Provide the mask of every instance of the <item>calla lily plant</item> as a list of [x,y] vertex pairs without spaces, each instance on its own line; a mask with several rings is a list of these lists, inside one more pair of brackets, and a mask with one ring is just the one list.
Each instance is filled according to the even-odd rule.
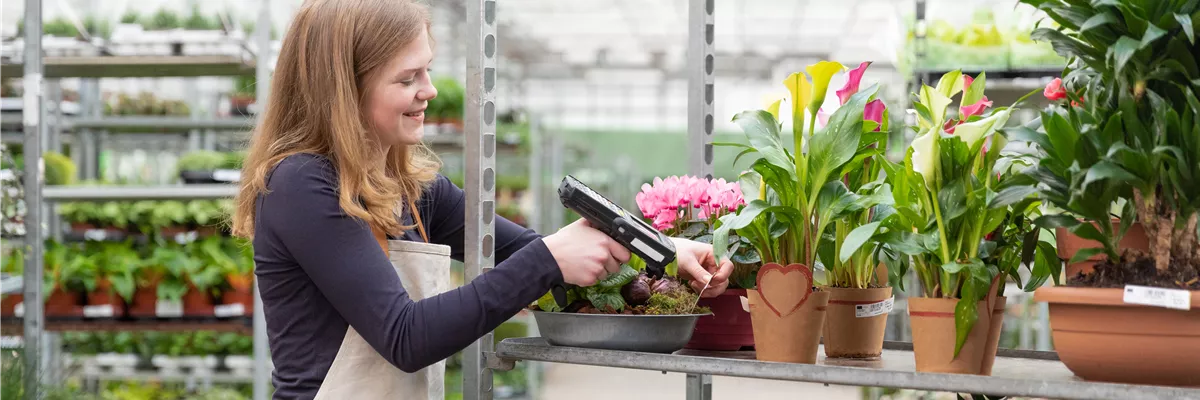
[[[828,268],[838,264],[836,242],[830,230],[847,235],[856,225],[838,225],[849,216],[857,223],[869,223],[873,215],[868,211],[877,205],[890,202],[891,196],[886,189],[886,183],[878,178],[879,165],[870,161],[882,153],[886,138],[887,120],[882,102],[876,99],[877,85],[860,90],[859,85],[866,63],[849,72],[847,85],[837,92],[840,105],[821,129],[816,128],[817,117],[826,97],[832,77],[848,69],[839,62],[821,61],[789,76],[782,82],[791,94],[787,109],[790,113],[793,145],[789,150],[785,145],[779,111],[783,100],[777,101],[763,110],[752,110],[739,113],[733,119],[743,130],[749,143],[714,143],[743,149],[738,158],[752,154],[758,157],[749,169],[741,173],[739,181],[747,203],[736,212],[721,217],[713,234],[714,250],[718,258],[728,256],[730,234],[753,244],[763,263],[801,264],[812,270],[819,260]],[[873,263],[857,264],[846,262],[862,274],[873,275]]]
[[[998,201],[997,196],[1006,183],[1021,172],[1021,166],[1030,164],[1019,156],[1001,153],[1007,140],[997,131],[1005,126],[1015,108],[999,107],[989,110],[991,103],[983,94],[986,78],[983,74],[973,79],[956,70],[942,76],[935,88],[923,84],[911,111],[917,115],[917,125],[909,127],[918,133],[901,164],[882,161],[893,196],[895,213],[882,224],[888,229],[874,238],[911,257],[911,267],[916,270],[925,297],[959,299],[956,308],[956,355],[978,318],[976,304],[992,295],[1002,295],[1005,276],[1020,279],[1016,272],[1020,265],[1036,264],[1028,290],[1032,290],[1051,276],[1058,278],[1053,246],[1041,241],[1031,221],[1039,206],[1032,199],[1016,202]],[[947,109],[961,92],[958,118],[947,118]],[[891,273],[904,276],[906,264]]]

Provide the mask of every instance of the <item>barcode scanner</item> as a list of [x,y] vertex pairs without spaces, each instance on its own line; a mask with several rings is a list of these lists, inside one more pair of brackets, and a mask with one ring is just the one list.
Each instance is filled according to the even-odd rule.
[[[644,221],[593,190],[569,174],[562,181],[558,189],[558,193],[561,203],[567,208],[577,213],[588,221],[592,227],[606,234],[645,261],[647,274],[656,279],[662,278],[665,272],[665,267],[675,260],[676,249],[670,237],[656,230]],[[552,295],[560,307],[568,307],[566,294],[569,284],[560,284],[551,289]]]

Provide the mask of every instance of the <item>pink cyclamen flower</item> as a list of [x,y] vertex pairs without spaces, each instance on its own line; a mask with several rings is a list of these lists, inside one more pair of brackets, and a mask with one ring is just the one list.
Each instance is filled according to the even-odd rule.
[[867,104],[864,109],[864,120],[875,121],[877,125],[874,131],[878,132],[881,129],[883,120],[883,114],[887,106],[879,99],[875,99]]
[[852,96],[858,92],[861,80],[867,68],[871,63],[870,61],[860,63],[862,64],[849,72],[847,81],[843,88],[836,91],[836,93],[840,100],[840,104],[845,104],[849,99]]
[[1062,100],[1066,98],[1066,92],[1062,85],[1062,81],[1061,78],[1054,78],[1045,88],[1043,93],[1046,98],[1052,101]]

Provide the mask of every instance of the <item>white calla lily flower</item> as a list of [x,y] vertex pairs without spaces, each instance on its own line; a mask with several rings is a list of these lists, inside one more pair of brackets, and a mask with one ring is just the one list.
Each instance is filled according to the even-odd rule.
[[935,176],[934,169],[938,156],[936,146],[935,135],[940,134],[935,130],[928,130],[914,140],[911,146],[913,150],[912,157],[913,170],[922,175],[928,188],[933,186]]
[[1011,109],[1005,109],[995,113],[991,116],[977,121],[958,125],[954,130],[954,136],[962,140],[967,144],[968,148],[973,148],[980,140],[994,132],[1005,125],[1011,113]]

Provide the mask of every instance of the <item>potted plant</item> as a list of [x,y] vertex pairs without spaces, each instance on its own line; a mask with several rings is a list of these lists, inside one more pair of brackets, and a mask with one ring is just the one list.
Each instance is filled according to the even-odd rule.
[[[20,247],[12,249],[10,253],[6,255],[1,259],[3,263],[0,271],[14,276],[22,276],[24,268],[24,252]],[[23,292],[14,292],[16,293],[4,294],[0,302],[0,316],[5,317],[11,317],[15,316],[15,310],[17,305],[23,303]]]
[[146,262],[137,275],[137,288],[129,312],[132,317],[181,317],[183,312],[182,300],[184,295],[189,289],[184,272],[186,266],[189,262],[189,254],[177,246],[164,244],[155,246]]
[[254,281],[253,272],[253,251],[250,243],[231,239],[220,239],[214,237],[203,240],[197,244],[204,255],[203,261],[212,267],[220,269],[224,281],[221,285],[221,306],[240,305],[240,312],[231,312],[235,315],[249,315],[253,308],[253,285]]
[[[680,237],[711,244],[713,226],[720,217],[734,211],[745,203],[739,185],[735,182],[727,182],[723,179],[712,180],[691,176],[671,176],[664,179],[656,177],[652,183],[643,184],[642,189],[635,197],[638,208],[655,229],[671,237]],[[713,314],[698,319],[687,348],[706,350],[735,350],[753,346],[753,332],[749,313],[742,308],[741,298],[745,295],[745,289],[736,287],[740,282],[732,281],[728,290],[714,298],[701,298],[698,305],[711,309]],[[756,262],[748,259],[754,250],[748,246],[740,247],[741,242],[734,242],[739,248],[732,252],[731,261]]]
[[221,237],[211,236],[192,243],[189,247],[191,251],[191,257],[181,260],[184,274],[186,278],[188,289],[183,296],[183,303],[184,315],[189,317],[214,316],[214,291],[223,278],[223,270],[220,266],[213,263],[210,249],[215,245],[219,250]]
[[[1081,249],[1068,261],[1075,263],[1102,254],[1092,273],[1068,277],[1065,285],[1039,289],[1034,298],[1050,303],[1050,321],[1057,352],[1066,366],[1084,380],[1190,386],[1200,384],[1200,245],[1197,211],[1200,207],[1200,101],[1195,83],[1200,81],[1195,18],[1200,11],[1200,4],[1154,1],[1131,3],[1097,3],[1023,0],[1038,7],[1061,26],[1057,29],[1040,28],[1031,35],[1035,40],[1048,41],[1069,61],[1059,89],[1045,91],[1053,103],[1042,112],[1039,122],[1015,129],[1010,135],[1031,142],[1039,154],[1038,166],[1029,172],[1023,190],[1062,210],[1064,214],[1041,220],[1047,228],[1066,228],[1070,233],[1095,242],[1099,247]],[[1122,240],[1136,224],[1140,224],[1148,239],[1146,249],[1121,248]]]
[[177,163],[177,167],[180,179],[186,184],[226,183],[240,181],[240,171],[228,167],[230,160],[229,154],[215,151],[193,151],[182,156]]
[[438,91],[438,96],[434,99],[441,99],[437,110],[436,121],[443,126],[449,125],[454,132],[462,132],[464,128],[463,123],[465,104],[465,91],[461,84],[455,79],[451,77],[444,77],[436,80],[434,84]]
[[876,85],[854,94],[830,118],[821,130],[815,128],[817,113],[826,95],[830,78],[846,68],[838,62],[822,61],[807,68],[808,75],[798,72],[790,75],[784,82],[791,93],[791,115],[794,152],[785,147],[780,134],[782,126],[778,119],[779,101],[767,110],[744,111],[733,118],[747,136],[749,144],[721,144],[744,148],[743,153],[757,155],[751,169],[740,174],[742,189],[748,203],[736,212],[721,217],[713,235],[714,251],[719,259],[728,257],[731,234],[746,238],[753,246],[763,263],[756,276],[756,289],[747,291],[755,341],[756,356],[759,360],[808,363],[815,362],[830,292],[819,288],[812,278],[819,251],[832,239],[825,235],[827,229],[848,214],[872,207],[880,200],[880,196],[860,196],[848,189],[842,179],[849,172],[862,167],[862,160],[875,151],[860,145],[862,137],[877,135],[878,121],[867,121],[864,116],[865,106],[875,98]]
[[84,276],[80,272],[83,266],[82,261],[87,259],[85,255],[75,249],[66,246],[53,241],[46,241],[43,262],[44,272],[43,291],[45,304],[43,311],[45,316],[52,317],[74,318],[83,316],[83,307]]
[[[1004,241],[1005,224],[1032,212],[1028,202],[1020,204],[997,200],[998,192],[1018,176],[1011,158],[1001,162],[1006,139],[996,133],[1007,121],[1014,108],[1000,107],[988,111],[991,102],[984,97],[985,77],[971,79],[956,70],[942,76],[936,87],[921,85],[913,111],[918,117],[914,130],[918,132],[901,165],[881,159],[893,192],[895,213],[883,223],[889,230],[880,238],[891,247],[911,257],[911,265],[920,279],[921,291],[908,299],[917,371],[980,374],[989,372],[1002,320],[993,318],[1008,270],[1020,264],[1011,262],[1018,249],[1028,248],[1024,241]],[[947,109],[961,92],[958,118],[947,119]],[[898,275],[904,275],[909,264],[899,263]],[[1046,277],[1050,275],[1048,271],[1036,270]]]
[[135,276],[141,263],[140,255],[133,250],[128,242],[88,242],[85,248],[87,253],[71,260],[79,264],[78,270],[83,277],[83,283],[87,291],[87,308],[84,316],[107,318],[123,318],[126,313],[126,301],[132,301],[136,287]]

